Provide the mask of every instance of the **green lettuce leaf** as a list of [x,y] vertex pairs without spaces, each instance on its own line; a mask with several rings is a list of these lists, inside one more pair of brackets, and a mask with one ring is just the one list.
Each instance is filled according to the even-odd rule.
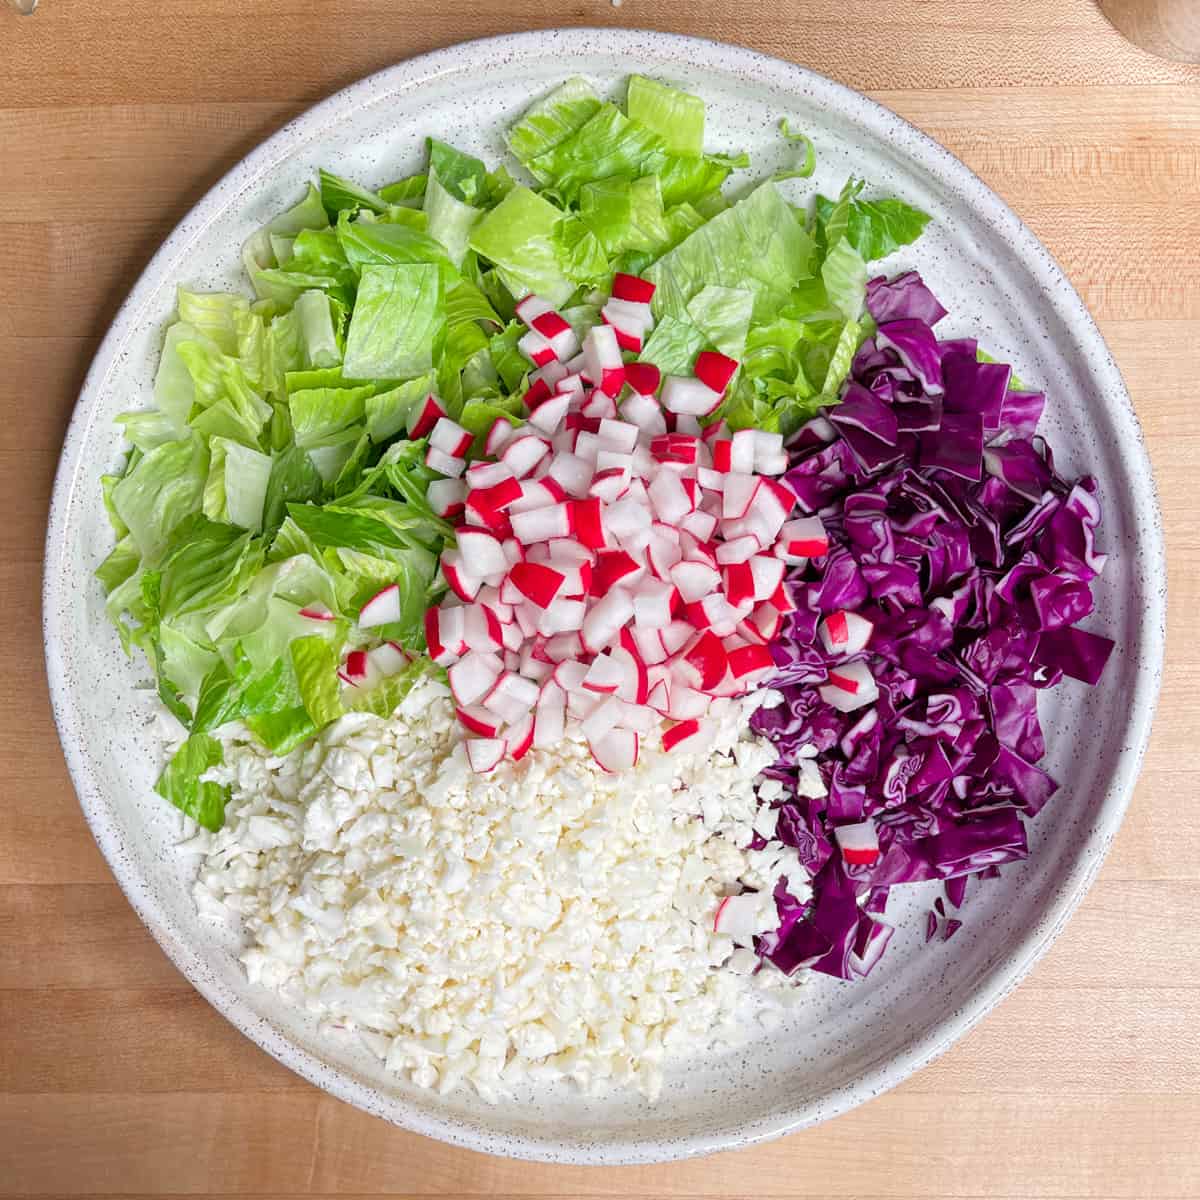
[[155,786],[155,791],[203,827],[214,832],[220,829],[224,822],[224,810],[230,798],[229,788],[210,782],[202,782],[200,777],[211,768],[223,763],[223,753],[220,743],[204,732],[192,735],[180,746],[164,770]]
[[818,196],[815,202],[815,227],[819,243],[832,246],[839,237],[844,236],[866,262],[873,262],[916,240],[931,219],[929,215],[897,198],[865,200],[858,197],[857,192],[862,186],[852,179],[837,201]]
[[433,366],[435,345],[444,328],[445,316],[440,270],[432,264],[364,266],[347,339],[344,367],[348,374],[359,377],[406,380],[429,371]]
[[702,288],[688,303],[687,312],[695,326],[705,335],[708,342],[721,352],[740,361],[742,357],[755,303],[755,292],[745,289],[734,289],[713,285]]
[[389,207],[388,202],[377,193],[361,187],[353,182],[321,169],[319,175],[321,201],[326,212],[331,220],[336,220],[342,211],[348,211],[352,214],[363,208],[379,214],[385,214]]
[[658,286],[653,301],[655,315],[686,316],[688,302],[707,285],[756,289],[754,320],[768,320],[785,300],[796,281],[809,273],[814,244],[772,182],[764,182],[739,203],[712,218],[648,268],[644,275]]
[[344,709],[340,697],[339,681],[336,673],[339,661],[337,649],[320,636],[297,638],[290,645],[291,662],[304,708],[315,726],[319,728],[343,715]]
[[559,256],[558,228],[564,214],[551,203],[527,188],[516,187],[472,229],[469,244],[471,248],[495,265],[505,286],[516,299],[533,292],[557,307],[566,302],[575,290],[575,284],[565,275]]
[[844,236],[831,246],[821,265],[821,277],[827,297],[847,321],[856,321],[862,313],[865,300],[868,272],[865,260]]
[[113,505],[147,566],[156,566],[167,546],[169,537],[178,523],[200,509],[209,468],[209,452],[203,440],[194,436],[160,446],[143,456],[134,468],[112,488]]
[[695,200],[718,189],[729,173],[730,164],[711,157],[694,157],[672,154],[657,133],[626,117],[615,105],[602,104],[588,121],[568,137],[527,164],[534,175],[551,183],[556,193],[566,201],[575,202],[586,183],[615,176],[634,178],[649,175],[658,176],[665,204]]
[[705,348],[708,340],[704,332],[688,319],[667,314],[661,317],[643,347],[638,359],[658,366],[663,375],[690,375],[697,355]]
[[542,178],[531,164],[539,157],[559,145],[587,122],[601,106],[601,102],[590,84],[581,77],[573,77],[528,109],[520,121],[508,132],[506,140],[511,151],[520,162],[531,169],[540,182],[549,182],[548,178]]
[[213,521],[228,522],[254,532],[261,532],[266,493],[273,468],[271,457],[224,438],[214,437],[210,442],[210,466],[202,503],[203,513]]
[[628,117],[660,136],[669,154],[699,157],[703,152],[705,120],[705,104],[700,98],[638,75],[629,77],[626,109]]

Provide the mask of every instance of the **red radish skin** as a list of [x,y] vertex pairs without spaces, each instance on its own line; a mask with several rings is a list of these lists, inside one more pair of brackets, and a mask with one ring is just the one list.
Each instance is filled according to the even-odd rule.
[[401,617],[401,608],[400,589],[396,583],[382,589],[365,602],[360,611],[357,624],[362,628],[370,628],[399,621]]
[[542,564],[530,562],[523,562],[515,565],[509,573],[509,577],[516,588],[536,606],[543,609],[547,608],[563,585],[564,579],[562,573]]
[[418,440],[427,436],[432,430],[440,419],[446,416],[445,410],[436,396],[431,393],[426,395],[422,402],[416,422],[409,431],[409,437],[413,440]]
[[307,619],[325,622],[336,620],[334,613],[322,606],[308,606],[299,610],[299,615]]
[[611,294],[615,299],[639,303],[650,303],[656,290],[656,285],[649,281],[626,273],[617,273],[614,277]]
[[700,729],[700,723],[696,718],[685,721],[679,722],[664,732],[662,742],[664,750],[671,751],[680,743],[698,733]]
[[643,396],[654,396],[661,384],[661,371],[656,365],[649,363],[632,363],[625,366],[625,381],[634,392]]
[[739,365],[736,360],[714,351],[702,351],[697,357],[693,368],[694,376],[716,393],[723,394]]

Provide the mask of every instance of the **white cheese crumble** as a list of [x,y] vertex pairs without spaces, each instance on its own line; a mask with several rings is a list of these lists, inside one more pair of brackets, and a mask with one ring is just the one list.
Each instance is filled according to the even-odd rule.
[[772,837],[774,824],[759,808],[753,781],[776,753],[746,727],[762,696],[714,702],[712,748],[692,756],[646,749],[634,771],[610,776],[599,770],[584,742],[567,738],[553,753],[536,751],[483,776],[469,770],[453,706],[444,687],[430,680],[418,685],[390,719],[347,715],[311,745],[282,758],[271,756],[236,728],[226,735],[225,762],[208,776],[233,788],[224,828],[215,835],[200,831],[185,845],[204,854],[193,893],[201,912],[218,918],[238,914],[248,943],[241,959],[249,976],[332,1025],[355,1030],[390,1069],[444,1094],[465,1083],[493,1103],[522,1083],[569,1079],[590,1092],[612,1084],[634,1086],[651,1099],[659,1095],[665,1062],[742,1040],[756,1031],[744,1008],[752,993],[791,985],[728,935],[712,932],[720,898],[753,886],[763,891],[752,920],[764,932],[778,923],[770,891],[784,874],[794,895],[805,897],[809,878],[793,852],[776,841],[750,851],[751,839]]

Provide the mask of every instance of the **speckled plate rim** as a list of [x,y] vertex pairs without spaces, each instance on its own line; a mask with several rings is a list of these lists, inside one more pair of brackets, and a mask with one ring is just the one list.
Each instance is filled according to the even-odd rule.
[[1011,992],[1053,942],[1095,878],[1123,817],[1144,756],[1159,690],[1165,642],[1165,591],[1150,589],[1142,630],[1146,653],[1129,706],[1128,740],[1094,829],[1042,919],[974,984],[953,1014],[917,1033],[903,1051],[871,1065],[830,1094],[733,1130],[702,1131],[664,1143],[645,1138],[596,1142],[499,1134],[416,1111],[400,1097],[386,1099],[364,1083],[333,1069],[274,1029],[241,1001],[220,992],[206,975],[200,954],[174,932],[130,861],[120,853],[120,835],[83,755],[70,709],[59,621],[69,574],[61,568],[69,500],[80,479],[92,483],[82,459],[105,380],[133,331],[141,328],[165,270],[226,208],[228,197],[252,184],[324,127],[389,91],[408,90],[442,74],[485,67],[490,60],[541,59],[551,47],[568,73],[574,56],[628,52],[631,63],[681,61],[808,94],[874,134],[903,143],[908,157],[971,203],[977,215],[1001,235],[1044,290],[1044,297],[1092,357],[1096,374],[1113,400],[1111,416],[1125,439],[1124,452],[1146,484],[1137,500],[1152,544],[1143,547],[1148,568],[1165,580],[1165,554],[1160,509],[1142,433],[1115,362],[1086,307],[1052,256],[1008,206],[950,152],[885,107],[807,68],[740,47],[693,37],[629,29],[578,28],[520,33],[467,42],[396,64],[341,90],[289,122],[239,162],[198,202],[157,251],[117,313],[93,360],[68,430],[53,489],[46,544],[43,586],[43,627],[51,703],[69,771],[93,835],[130,903],[172,961],[206,999],[245,1035],[293,1071],[337,1097],[409,1130],[471,1149],[548,1162],[619,1165],[672,1161],[755,1144],[825,1121],[887,1091],[941,1054]]

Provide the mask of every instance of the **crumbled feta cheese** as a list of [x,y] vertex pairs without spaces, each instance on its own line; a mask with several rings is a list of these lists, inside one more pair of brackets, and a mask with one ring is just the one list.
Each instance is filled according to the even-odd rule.
[[778,972],[757,970],[754,954],[712,928],[720,898],[757,885],[768,908],[775,879],[786,875],[794,895],[808,880],[794,852],[776,842],[748,851],[755,829],[768,836],[753,785],[775,752],[746,731],[754,697],[713,702],[713,746],[697,756],[647,749],[635,770],[618,776],[601,772],[583,741],[567,737],[553,753],[538,751],[483,776],[469,770],[453,706],[441,684],[421,683],[388,721],[357,713],[334,724],[312,745],[275,759],[236,729],[211,777],[233,788],[223,830],[188,845],[204,854],[193,893],[202,913],[236,912],[248,937],[242,960],[250,980],[271,987],[328,1023],[357,1030],[388,1068],[442,1094],[464,1084],[494,1102],[523,1082],[565,1078],[590,1091],[612,1083],[633,1085],[653,1099],[661,1088],[664,1061],[731,1042],[755,1021],[738,1017],[749,994],[779,988]]

